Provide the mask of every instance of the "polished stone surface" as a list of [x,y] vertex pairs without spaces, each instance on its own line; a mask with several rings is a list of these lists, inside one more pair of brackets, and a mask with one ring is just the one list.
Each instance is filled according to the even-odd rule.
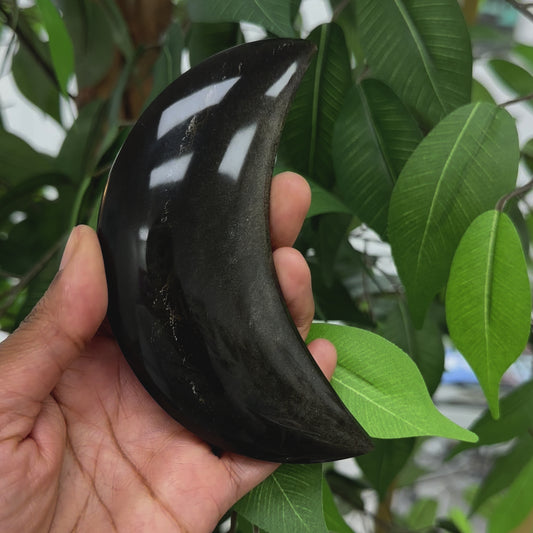
[[218,54],[179,77],[149,106],[132,130],[114,164],[103,199],[98,232],[104,256],[109,292],[109,321],[126,358],[147,390],[171,416],[216,448],[266,460],[285,462],[321,462],[364,453],[372,446],[365,432],[344,407],[308,352],[286,309],[273,266],[268,223],[269,195],[272,169],[283,121],[293,95],[315,50],[313,45],[305,41],[283,39],[250,43]]

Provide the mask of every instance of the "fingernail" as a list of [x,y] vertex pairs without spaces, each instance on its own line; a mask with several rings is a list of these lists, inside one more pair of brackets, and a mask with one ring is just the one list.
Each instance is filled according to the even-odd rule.
[[71,232],[63,253],[59,269],[60,271],[64,269],[72,257],[76,248],[76,245],[78,241],[77,235],[78,233],[76,226]]

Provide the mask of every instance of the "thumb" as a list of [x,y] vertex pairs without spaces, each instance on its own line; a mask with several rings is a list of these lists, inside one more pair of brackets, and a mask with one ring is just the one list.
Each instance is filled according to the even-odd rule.
[[0,440],[15,437],[22,441],[31,431],[35,420],[41,409],[41,404],[54,388],[63,373],[95,334],[105,315],[107,306],[107,293],[104,268],[98,240],[94,231],[86,226],[79,226],[73,229],[66,246],[59,271],[45,294],[27,318],[13,334],[0,344]]

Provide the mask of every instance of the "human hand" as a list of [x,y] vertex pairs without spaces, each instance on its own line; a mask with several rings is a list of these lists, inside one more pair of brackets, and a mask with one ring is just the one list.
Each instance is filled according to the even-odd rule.
[[[210,447],[171,418],[155,403],[136,378],[111,335],[101,325],[107,309],[107,294],[103,262],[97,237],[90,228],[81,226],[74,229],[65,250],[60,270],[43,298],[20,328],[0,344],[0,528],[3,533],[27,533],[41,531],[208,532],[213,530],[221,516],[240,498],[274,471],[277,465],[226,453],[219,457],[213,454]],[[271,231],[275,265],[282,290],[292,316],[303,338],[307,335],[314,311],[309,272],[304,259],[292,246],[309,207],[311,193],[304,179],[294,174],[285,173],[273,178],[271,198]],[[318,339],[308,347],[326,375],[331,377],[336,363],[335,348],[327,341]]]

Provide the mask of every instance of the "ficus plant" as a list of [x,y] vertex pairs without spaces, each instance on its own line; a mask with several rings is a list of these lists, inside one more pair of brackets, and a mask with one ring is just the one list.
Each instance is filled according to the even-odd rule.
[[[360,474],[356,479],[340,473],[331,465],[285,465],[240,501],[219,528],[238,532],[352,532],[343,515],[354,510],[374,521],[375,531],[473,531],[471,520],[482,515],[490,533],[505,533],[529,522],[533,508],[533,380],[501,395],[500,382],[504,373],[526,348],[531,326],[531,292],[528,274],[532,219],[526,196],[533,184],[525,182],[533,171],[533,139],[520,144],[511,105],[533,103],[533,47],[514,42],[508,35],[477,23],[478,0],[330,0],[331,19],[308,33],[303,27],[299,0],[135,0],[36,0],[32,2],[0,1],[0,36],[8,44],[2,70],[11,74],[22,95],[65,129],[65,137],[56,157],[42,154],[0,124],[0,327],[12,331],[40,298],[56,272],[62,247],[72,226],[81,222],[95,226],[108,171],[132,124],[149,102],[186,68],[217,52],[250,39],[243,23],[255,24],[253,38],[300,37],[314,41],[318,50],[295,98],[283,130],[275,170],[294,170],[308,179],[314,198],[297,245],[310,264],[317,315],[308,340],[325,336],[337,346],[338,365],[331,384],[374,441],[375,451],[356,459]],[[505,452],[496,456],[480,486],[465,499],[465,508],[438,510],[436,500],[418,500],[406,516],[394,511],[394,495],[402,484],[417,484],[416,456],[424,437],[449,438],[450,459],[478,448],[506,443]],[[454,343],[477,376],[488,408],[468,431],[438,412],[431,398],[441,381],[444,368],[444,342]],[[493,39],[488,67],[514,98],[498,104],[471,73],[478,40]],[[389,261],[359,244],[370,238],[390,247]],[[360,493],[373,490],[379,503],[377,509],[365,508]],[[532,20],[528,7],[509,0],[510,5]],[[526,180],[517,185],[519,163]]]

